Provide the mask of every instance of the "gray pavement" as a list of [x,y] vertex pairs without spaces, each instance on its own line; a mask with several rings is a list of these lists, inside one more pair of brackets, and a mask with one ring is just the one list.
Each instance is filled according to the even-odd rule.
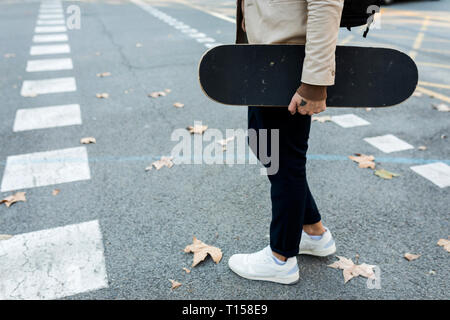
[[[34,57],[29,56],[40,1],[3,1],[0,5],[0,173],[5,171],[8,156],[77,147],[81,138],[93,135],[98,142],[87,146],[91,179],[18,190],[26,191],[27,201],[0,207],[0,234],[18,235],[95,220],[100,223],[108,287],[61,297],[67,299],[449,299],[449,254],[435,243],[449,235],[449,187],[441,188],[409,168],[434,161],[450,165],[449,136],[449,113],[433,110],[431,104],[449,103],[450,1],[394,3],[383,11],[380,29],[372,30],[364,40],[359,29],[341,31],[340,42],[349,45],[390,46],[414,55],[419,68],[421,87],[435,95],[414,96],[398,106],[384,109],[328,109],[323,115],[355,114],[371,123],[366,126],[343,128],[332,122],[313,123],[310,139],[308,179],[325,223],[332,231],[337,243],[337,255],[377,266],[381,269],[381,289],[368,289],[365,278],[356,278],[344,284],[342,272],[326,267],[337,258],[299,257],[300,283],[290,286],[242,280],[227,268],[227,260],[234,253],[256,251],[267,245],[271,210],[267,177],[259,175],[260,165],[182,165],[145,172],[145,168],[162,155],[169,155],[175,143],[170,138],[173,131],[201,121],[211,129],[246,128],[247,109],[216,104],[203,95],[197,80],[197,63],[207,47],[129,1],[63,1],[64,8],[74,4],[81,8],[81,30],[67,30],[71,54]],[[233,43],[235,25],[225,18],[233,18],[234,1],[143,1],[137,1],[149,5],[222,43]],[[19,132],[12,131],[16,110],[76,103],[80,105],[83,124]],[[24,97],[20,93],[23,80],[75,77],[77,91]],[[223,259],[217,266],[209,258],[187,274],[181,269],[192,264],[192,255],[182,251],[192,241],[192,235],[223,250]],[[73,70],[29,73],[25,70],[28,60],[67,57],[73,59]],[[389,181],[376,177],[371,170],[358,168],[357,164],[344,158],[354,153],[374,154],[378,166],[401,175]],[[413,149],[385,154],[362,139],[390,133],[412,145]],[[155,99],[146,96],[149,92],[172,89],[168,96]],[[407,252],[422,254],[418,260],[408,262],[402,256]],[[175,279],[184,285],[171,291],[168,279]],[[96,93],[109,92],[109,99],[97,99]],[[8,261],[0,256],[1,270],[7,270]],[[24,273],[32,273],[33,262],[28,261]],[[171,105],[178,100],[186,105],[180,110]],[[111,72],[111,77],[99,78],[96,73]],[[421,31],[425,35],[418,46],[417,37]],[[7,250],[8,240],[3,240],[0,247]],[[56,197],[51,194],[54,188],[62,190]],[[0,192],[1,199],[14,192]],[[0,292],[6,280],[0,276]],[[426,151],[417,150],[422,145],[428,146]],[[424,30],[424,18],[429,21]]]

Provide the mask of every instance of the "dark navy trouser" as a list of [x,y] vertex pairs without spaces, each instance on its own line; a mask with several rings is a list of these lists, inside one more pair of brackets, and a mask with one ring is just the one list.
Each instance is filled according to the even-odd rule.
[[[298,252],[302,229],[304,224],[313,224],[320,221],[321,217],[307,183],[305,166],[309,135],[311,124],[311,117],[299,114],[291,115],[286,107],[256,107],[250,106],[248,110],[248,128],[256,130],[258,141],[260,137],[258,133],[260,129],[267,129],[267,139],[270,143],[270,129],[279,129],[279,169],[276,174],[268,176],[271,184],[272,218],[270,229],[270,244],[272,250],[286,257],[295,256]],[[257,157],[261,160],[255,146],[249,145]],[[270,155],[271,146],[268,142],[268,155]],[[271,164],[264,164],[267,168]]]

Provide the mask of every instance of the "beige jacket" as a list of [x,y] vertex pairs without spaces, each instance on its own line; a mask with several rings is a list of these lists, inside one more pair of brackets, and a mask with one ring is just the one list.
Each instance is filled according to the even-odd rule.
[[[303,85],[298,89],[301,96],[313,100],[319,100],[326,97],[326,86],[334,85],[335,73],[335,51],[344,0],[244,0],[244,18],[242,14],[241,7],[242,0],[237,0],[237,28],[236,43],[262,44],[305,44],[305,57],[301,80]],[[241,19],[245,19],[246,35],[241,28]]]

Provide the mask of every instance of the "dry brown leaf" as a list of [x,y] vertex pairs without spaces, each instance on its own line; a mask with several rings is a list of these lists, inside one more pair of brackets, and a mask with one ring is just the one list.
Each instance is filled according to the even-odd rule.
[[97,73],[96,76],[99,77],[106,77],[111,76],[111,73],[109,72],[105,72],[101,73]]
[[7,53],[3,55],[5,56],[3,57],[8,58],[12,58],[16,56],[15,53]]
[[337,256],[339,260],[328,266],[332,268],[338,269],[342,269],[345,283],[346,283],[351,279],[358,276],[362,276],[368,278],[373,279],[375,278],[375,274],[373,270],[374,265],[369,265],[364,263],[359,265],[355,265],[352,260],[341,256]]
[[192,267],[195,267],[199,263],[204,260],[207,256],[209,254],[215,263],[219,263],[222,257],[222,253],[221,249],[206,244],[199,240],[195,237],[193,237],[193,243],[185,247],[184,252],[188,253],[190,252],[194,253]]
[[368,155],[356,153],[355,156],[349,156],[350,159],[358,163],[360,168],[368,168],[375,169],[375,163],[374,161],[375,159],[373,155]]
[[153,92],[149,94],[148,95],[148,96],[153,98],[157,98],[161,96],[166,96],[166,92],[162,91],[156,91],[158,92]]
[[406,253],[404,254],[404,258],[408,260],[408,261],[412,261],[417,259],[422,255],[418,254]]
[[179,102],[177,102],[173,104],[174,107],[179,108],[183,108],[184,106],[184,104]]
[[216,142],[222,146],[222,151],[226,151],[227,145],[227,144],[232,141],[237,137],[233,136],[225,139],[219,140]]
[[421,146],[420,147],[419,145],[418,150],[423,151],[427,150],[427,147],[423,145]]
[[182,285],[181,283],[171,279],[168,280],[171,282],[172,286],[171,288],[172,290],[177,288],[181,286]]
[[187,129],[191,134],[202,134],[207,130],[208,126],[204,125],[196,125],[192,126],[188,126]]
[[447,252],[450,252],[450,240],[446,239],[440,239],[437,243],[438,245],[443,247]]
[[321,123],[327,122],[328,121],[332,121],[332,120],[331,116],[312,116],[312,121],[317,121]]
[[0,204],[5,203],[6,207],[10,207],[13,203],[21,201],[24,202],[26,202],[26,195],[25,197],[26,192],[16,192],[16,193],[5,198],[1,200],[0,199]]
[[190,273],[191,272],[190,269],[184,267],[183,269],[186,273]]
[[161,159],[154,162],[149,166],[145,169],[147,171],[152,170],[153,167],[155,167],[157,171],[158,170],[165,166],[169,168],[170,168],[175,164],[172,162],[173,158],[174,157],[168,157],[162,156]]
[[89,144],[94,143],[94,144],[96,143],[96,139],[93,137],[84,137],[86,138],[82,138],[80,141],[81,144]]
[[12,235],[4,234],[0,234],[0,241],[5,240],[11,239],[13,237]]
[[59,189],[55,189],[52,191],[52,195],[55,196],[59,194],[60,190]]
[[109,94],[107,93],[98,93],[97,92],[96,97],[100,99],[105,99],[109,98]]
[[380,177],[381,178],[390,180],[394,177],[400,176],[398,175],[400,174],[393,173],[388,171],[384,169],[379,169],[381,170],[376,170],[374,173],[375,175]]

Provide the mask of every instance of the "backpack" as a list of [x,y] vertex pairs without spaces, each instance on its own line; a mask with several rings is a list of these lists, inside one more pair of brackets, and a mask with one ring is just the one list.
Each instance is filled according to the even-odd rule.
[[346,27],[349,31],[352,27],[364,25],[368,25],[363,35],[364,39],[366,37],[374,17],[375,12],[380,12],[381,0],[345,0],[342,14],[341,23],[340,27]]

